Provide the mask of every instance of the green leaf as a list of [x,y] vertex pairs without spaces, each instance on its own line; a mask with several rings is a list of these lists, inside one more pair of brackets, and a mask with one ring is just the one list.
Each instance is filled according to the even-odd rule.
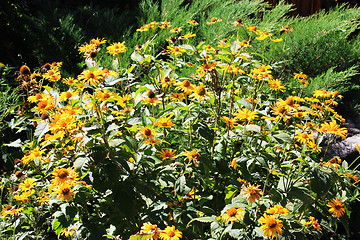
[[8,144],[4,144],[5,146],[12,147],[19,147],[23,146],[23,144],[21,140],[22,139],[17,139],[17,140],[13,142]]
[[254,131],[260,133],[261,131],[261,127],[257,125],[246,125],[245,128],[247,131]]
[[184,175],[180,177],[176,180],[175,186],[175,190],[177,194],[184,194],[185,192],[186,179]]
[[144,58],[141,54],[136,51],[134,51],[131,55],[131,59],[136,62],[142,62]]
[[210,223],[216,221],[216,216],[213,216],[209,217],[205,217],[195,218],[188,222],[190,223],[187,224],[187,228],[192,222],[197,221],[204,223]]
[[88,171],[89,167],[89,159],[84,157],[80,157],[76,159],[74,163],[74,166],[76,170],[81,172],[82,176],[83,175]]
[[42,123],[38,125],[35,130],[34,135],[36,137],[38,137],[38,141],[37,139],[38,143],[42,137],[46,133],[50,130],[49,123]]
[[144,240],[151,239],[154,235],[155,233],[151,234],[144,234],[134,235],[130,236],[129,240]]
[[248,109],[251,110],[252,108],[252,104],[249,102],[245,100],[238,100],[237,103],[244,106]]
[[211,143],[213,142],[215,133],[213,129],[211,129],[206,125],[202,123],[196,123],[198,124],[194,124],[194,128],[199,132],[200,136],[201,136],[207,140]]
[[282,141],[280,142],[292,143],[293,141],[289,134],[288,134],[284,132],[281,132],[272,136],[275,138],[277,138],[275,139]]
[[331,187],[331,180],[328,173],[323,172],[320,168],[316,167],[311,171],[310,185],[311,189],[320,196],[326,194]]

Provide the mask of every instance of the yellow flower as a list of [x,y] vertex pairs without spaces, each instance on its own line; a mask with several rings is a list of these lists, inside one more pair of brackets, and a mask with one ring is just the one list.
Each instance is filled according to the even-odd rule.
[[279,39],[272,39],[270,40],[276,43],[283,41],[283,39],[281,38],[277,38]]
[[158,156],[159,154],[160,158],[161,156],[163,161],[171,159],[175,157],[176,157],[175,151],[176,153],[176,151],[171,149],[167,149],[163,150],[163,149],[159,152]]
[[319,225],[318,220],[311,216],[309,216],[309,221],[304,223],[304,225],[310,225],[318,231],[321,231],[322,230],[320,224]]
[[243,185],[241,189],[241,194],[245,195],[245,196],[250,203],[256,202],[255,201],[260,199],[261,195],[263,194],[261,190],[258,188],[260,187],[259,185],[255,186],[256,185],[247,184],[249,185]]
[[269,87],[273,89],[274,90],[284,92],[286,88],[284,87],[279,79],[275,79],[277,80],[269,80],[268,83]]
[[24,157],[21,160],[23,164],[27,165],[29,162],[34,160],[37,159],[41,160],[41,156],[46,150],[47,149],[39,150],[39,147],[38,147],[34,149],[33,149],[26,153]]
[[19,188],[23,191],[27,191],[32,189],[30,188],[33,188],[35,184],[35,179],[27,178],[29,179],[27,179],[22,183],[19,184]]
[[348,173],[345,175],[352,179],[353,179],[357,184],[359,180],[359,176],[357,175],[355,175]]
[[294,73],[294,79],[297,79],[299,83],[305,85],[309,85],[309,82],[306,81],[308,77],[308,76],[304,74],[301,72],[299,73]]
[[299,132],[296,132],[296,136],[293,138],[296,139],[300,144],[304,145],[310,142],[314,142],[315,139],[313,135],[312,134],[308,134],[304,132],[303,133]]
[[328,133],[340,136],[344,139],[346,139],[345,135],[347,134],[347,129],[345,128],[340,128],[340,126],[336,124],[336,122],[334,119],[333,121],[329,123],[325,123],[321,124],[321,128],[317,130],[324,133]]
[[233,118],[229,118],[225,116],[224,116],[219,119],[223,120],[227,125],[229,125],[231,129],[233,128],[236,123],[236,120]]
[[184,92],[185,94],[189,94],[193,92],[194,90],[194,85],[189,82],[189,80],[184,80],[184,81],[176,83],[174,84],[177,85],[176,90],[180,90]]
[[165,229],[160,232],[159,236],[161,240],[178,240],[182,238],[182,232],[176,229],[175,230],[175,226],[167,226]]
[[59,200],[63,201],[65,200],[67,202],[72,200],[73,199],[73,195],[75,195],[75,194],[71,188],[71,186],[67,184],[63,184],[55,188],[54,191],[57,195],[56,199]]
[[271,214],[280,214],[285,216],[288,215],[289,211],[288,209],[283,207],[279,205],[275,205],[275,206],[270,208],[266,210],[266,213]]
[[158,133],[157,133],[153,130],[147,127],[140,127],[139,132],[140,130],[140,132],[139,136],[145,138],[152,138],[158,135]]
[[71,229],[67,228],[65,228],[60,231],[60,236],[62,235],[66,237],[71,237],[75,232],[76,234],[76,230],[78,229],[74,228],[69,228]]
[[197,20],[191,20],[187,22],[188,24],[193,25],[198,25],[200,24],[195,21]]
[[171,119],[172,115],[169,115],[171,116],[161,118],[161,119],[158,120],[153,124],[158,127],[170,128],[174,126],[174,125]]
[[327,162],[322,164],[325,166],[332,167],[333,167],[337,170],[340,166],[341,160],[339,157],[335,157],[331,159]]
[[236,208],[232,207],[233,208],[229,208],[226,212],[226,214],[223,214],[221,217],[222,221],[226,224],[228,224],[230,221],[232,225],[235,221],[241,221],[244,216],[241,212],[244,212],[244,209],[240,208]]
[[75,96],[76,96],[77,93],[76,92],[68,91],[66,92],[62,92],[59,97],[60,102],[61,101],[65,101],[70,99]]
[[126,52],[126,48],[127,49],[125,45],[125,42],[119,43],[121,42],[116,42],[118,43],[113,43],[113,44],[107,47],[108,53],[112,55],[117,55],[117,54]]
[[178,47],[177,46],[173,47],[167,46],[168,52],[169,52],[177,56],[181,56],[183,52],[186,52],[186,49]]
[[188,39],[196,36],[196,34],[194,34],[191,32],[189,33],[185,34],[187,35],[182,35],[181,38]]
[[199,166],[199,163],[197,162],[200,157],[199,150],[195,150],[195,149],[191,151],[186,151],[182,153],[183,156],[187,156],[186,157],[189,161],[193,161],[195,165],[195,166]]
[[199,86],[195,87],[193,94],[190,95],[190,97],[197,99],[197,100],[202,101],[202,99],[208,100],[208,99],[211,95],[211,93],[206,91],[207,90],[203,87],[203,83],[202,82]]
[[51,133],[56,133],[60,131],[68,132],[72,132],[76,127],[76,118],[75,116],[65,112],[63,113],[55,113],[50,121],[49,127],[50,126]]
[[142,234],[146,234],[148,235],[153,234],[152,239],[157,239],[159,236],[160,230],[161,232],[160,228],[156,227],[158,226],[150,223],[151,222],[148,222],[144,223],[142,227],[141,226],[141,230],[140,233]]
[[55,186],[67,184],[70,186],[72,186],[76,184],[79,179],[75,170],[71,168],[59,168],[61,169],[55,168],[52,173],[55,178],[51,180],[52,185]]
[[176,83],[175,79],[169,78],[170,77],[167,77],[160,79],[160,81],[162,85],[163,88],[167,88],[167,87],[171,86]]
[[279,218],[278,220],[275,215],[271,215],[265,214],[258,220],[259,223],[263,223],[265,225],[260,226],[259,230],[264,231],[264,236],[267,236],[272,238],[276,238],[277,236],[277,234],[282,234],[282,229],[281,229],[283,226],[282,222]]
[[171,25],[172,27],[171,22],[169,22],[165,20],[166,21],[161,22],[159,26],[160,29],[167,29],[171,27]]
[[106,43],[107,40],[103,38],[102,39],[98,38],[94,39],[92,39],[90,40],[90,44],[92,44],[98,46],[102,44]]
[[172,33],[178,33],[183,30],[180,28],[176,28],[178,27],[175,28],[169,31]]
[[211,22],[207,22],[207,25],[211,25],[216,23],[217,22],[223,21],[222,20],[222,19],[214,17],[212,17],[210,21]]
[[257,114],[257,113],[247,109],[247,108],[242,109],[244,110],[238,109],[239,110],[235,113],[234,114],[235,118],[239,119],[241,121],[246,121],[250,122],[258,117]]
[[51,82],[54,82],[60,80],[61,76],[59,71],[56,69],[50,69],[49,71],[44,74],[43,73],[43,77]]
[[231,166],[235,171],[237,167],[237,163],[236,159],[233,159],[230,164],[230,168]]
[[183,101],[181,100],[185,99],[185,94],[183,93],[171,93],[170,98],[171,100],[175,102],[179,101]]
[[11,216],[18,214],[24,210],[24,209],[25,208],[21,207],[17,209],[12,207],[13,206],[7,205],[6,208],[3,204],[2,209],[2,217]]
[[160,102],[160,101],[156,95],[153,91],[149,90],[150,91],[147,91],[146,95],[143,99],[144,102],[152,105],[155,105]]
[[94,87],[98,86],[103,80],[104,79],[102,73],[103,72],[99,69],[97,69],[93,71],[87,70],[83,71],[78,77],[78,80],[82,82],[80,83],[87,84],[88,84]]
[[337,198],[335,198],[328,202],[327,206],[330,207],[329,212],[333,213],[335,216],[339,218],[340,217],[345,213],[344,204],[342,201]]

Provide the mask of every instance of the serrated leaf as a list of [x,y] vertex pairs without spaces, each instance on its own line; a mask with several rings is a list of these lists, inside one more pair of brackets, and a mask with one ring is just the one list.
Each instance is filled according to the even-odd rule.
[[214,216],[210,216],[212,217],[205,217],[195,218],[188,222],[190,223],[187,224],[187,228],[192,222],[197,221],[204,223],[210,223],[216,221],[216,217]]
[[74,163],[74,166],[76,170],[80,171],[83,176],[88,170],[89,168],[89,159],[84,157],[80,157],[76,159]]
[[34,135],[36,137],[38,137],[38,143],[42,137],[43,136],[50,130],[49,123],[42,123],[38,125],[35,130]]
[[186,179],[184,175],[180,177],[176,180],[175,186],[175,190],[177,194],[184,194],[185,192]]
[[131,55],[131,59],[136,62],[142,62],[144,58],[141,54],[136,51],[134,51]]

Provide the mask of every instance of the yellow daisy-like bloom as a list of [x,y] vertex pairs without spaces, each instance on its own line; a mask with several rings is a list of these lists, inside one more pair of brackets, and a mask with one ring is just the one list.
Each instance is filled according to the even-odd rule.
[[164,21],[159,24],[159,28],[162,29],[167,29],[171,27],[172,27],[171,22],[169,22],[165,20],[166,21]]
[[168,52],[169,52],[177,56],[181,56],[183,52],[186,52],[186,49],[178,47],[177,46],[173,47],[167,46]]
[[309,77],[301,72],[299,73],[294,73],[294,79],[297,79],[299,83],[306,86],[307,85],[309,85],[309,82],[305,80],[309,79],[307,78]]
[[54,69],[50,69],[47,73],[43,74],[43,77],[51,82],[54,82],[60,80],[61,77],[60,72]]
[[68,85],[72,85],[76,83],[78,81],[71,77],[68,78],[62,79],[62,82]]
[[170,97],[171,101],[177,102],[178,101],[183,101],[181,100],[185,99],[185,94],[183,93],[171,93]]
[[125,45],[125,42],[119,43],[121,42],[116,42],[118,43],[113,43],[113,44],[107,47],[108,53],[112,55],[117,55],[117,54],[126,52],[127,49]]
[[237,168],[237,163],[236,159],[233,159],[230,164],[230,168],[231,166],[235,171]]
[[276,80],[269,80],[268,83],[269,87],[276,91],[279,91],[284,92],[286,88],[284,87],[279,79],[274,79]]
[[194,98],[200,101],[204,100],[202,99],[209,100],[208,98],[211,96],[211,93],[206,91],[206,90],[203,85],[203,84],[202,82],[199,86],[195,87],[193,94],[190,95],[190,97]]
[[140,234],[146,234],[148,235],[153,234],[152,239],[157,239],[159,236],[161,230],[156,226],[158,225],[152,224],[150,222],[146,222],[146,224],[145,222],[141,228]]
[[158,127],[170,128],[174,126],[174,125],[171,119],[172,116],[170,115],[171,116],[161,118],[161,119],[158,120],[153,124]]
[[226,213],[221,216],[222,221],[226,224],[228,224],[230,222],[232,224],[237,221],[241,221],[244,216],[241,212],[244,212],[244,209],[240,208],[236,208],[232,207],[227,210]]
[[172,33],[178,33],[182,31],[182,29],[180,28],[175,27],[175,28],[169,31]]
[[145,138],[153,138],[158,135],[158,133],[151,129],[147,127],[140,127],[139,129],[140,133],[139,136]]
[[309,216],[309,221],[304,223],[304,225],[310,225],[318,231],[321,231],[322,230],[320,224],[319,225],[318,220],[311,216]]
[[104,79],[102,73],[102,71],[98,69],[97,69],[93,71],[87,70],[83,71],[78,77],[78,80],[82,82],[80,83],[87,84],[88,84],[94,87],[98,86],[103,80]]
[[272,238],[272,239],[277,237],[277,234],[282,234],[282,229],[283,225],[281,220],[276,218],[276,217],[277,216],[273,215],[264,214],[258,221],[259,223],[263,223],[265,225],[260,226],[259,230],[264,231],[264,236],[267,236]]
[[325,166],[327,166],[331,168],[333,167],[334,168],[337,170],[340,166],[341,160],[339,157],[335,157],[331,159],[327,162],[322,164]]
[[304,145],[310,142],[314,142],[315,139],[313,135],[312,134],[308,134],[304,132],[303,133],[299,132],[296,132],[296,136],[293,138],[296,140],[301,144]]
[[30,190],[26,191],[19,195],[14,195],[14,197],[13,198],[18,201],[25,202],[23,201],[28,201],[29,197],[31,197],[35,192],[35,190]]
[[200,157],[200,155],[199,150],[195,150],[195,149],[191,151],[186,151],[182,153],[183,156],[187,156],[186,157],[189,161],[193,161],[195,165],[195,166],[199,166],[199,163],[197,162]]
[[181,36],[181,38],[188,39],[196,36],[197,35],[191,32],[189,33],[188,33],[184,35]]
[[283,41],[283,39],[281,38],[277,38],[279,39],[272,39],[270,40],[276,43]]
[[280,214],[285,216],[288,215],[289,211],[288,209],[283,207],[279,205],[275,205],[275,206],[270,208],[266,210],[266,213],[271,214]]
[[235,126],[236,122],[237,121],[233,118],[231,118],[224,116],[219,119],[223,120],[228,126],[230,126],[231,129]]
[[69,228],[71,229],[67,228],[65,228],[61,230],[59,235],[61,236],[62,235],[66,237],[71,237],[75,232],[76,234],[76,230],[78,229],[74,228]]
[[67,202],[72,200],[73,199],[73,195],[75,195],[75,194],[71,188],[71,186],[67,184],[64,184],[59,186],[54,189],[54,193],[58,194],[57,195],[56,199],[58,200],[65,201]]
[[17,209],[12,207],[12,206],[9,205],[5,206],[3,204],[2,209],[2,213],[1,215],[2,217],[11,216],[18,214],[24,210],[24,208],[22,207]]
[[246,121],[250,122],[258,117],[256,112],[254,112],[246,108],[242,110],[241,109],[237,109],[239,110],[235,113],[234,114],[235,118],[239,119],[241,121]]
[[54,185],[64,185],[65,183],[71,186],[75,185],[79,179],[75,170],[71,168],[59,168],[61,169],[55,168],[52,173],[55,178],[51,180],[51,183]]
[[161,79],[160,80],[161,83],[163,88],[169,88],[167,87],[171,86],[176,83],[175,79],[169,78],[170,77],[166,77]]
[[165,229],[160,232],[159,236],[161,240],[178,240],[182,238],[182,232],[176,229],[175,230],[175,226],[167,226]]
[[352,179],[353,179],[357,184],[359,180],[359,176],[358,175],[354,175],[350,173],[347,173],[346,176]]
[[77,127],[76,122],[76,118],[75,116],[65,112],[63,113],[58,113],[54,114],[52,119],[50,121],[50,129],[52,133],[56,133],[60,131],[71,132]]
[[348,132],[346,128],[340,128],[340,126],[336,124],[336,122],[334,119],[333,121],[329,123],[325,123],[321,124],[321,128],[317,130],[324,133],[328,133],[340,136],[344,139],[346,139],[346,136],[345,136],[347,133]]
[[197,23],[196,20],[191,20],[187,22],[188,24],[193,25],[199,25],[198,21]]
[[159,154],[160,158],[161,156],[163,161],[171,159],[175,157],[176,157],[176,153],[175,155],[176,150],[168,149],[161,149],[163,150],[159,151],[158,156]]
[[327,206],[330,207],[329,212],[333,213],[335,216],[339,218],[340,217],[345,213],[344,204],[342,201],[337,198],[335,198],[328,202]]
[[90,44],[92,44],[98,46],[102,44],[106,43],[107,40],[103,38],[102,39],[98,38],[90,40]]
[[177,85],[176,90],[180,90],[184,92],[185,94],[189,94],[193,92],[194,90],[194,85],[189,82],[191,81],[187,80],[184,80],[184,81],[176,83],[174,84]]
[[256,185],[247,184],[249,185],[243,185],[241,189],[241,194],[242,194],[247,198],[248,202],[252,203],[260,199],[262,194],[263,194],[261,190],[259,189],[260,185],[254,186]]
[[147,138],[144,140],[144,144],[147,145],[151,145],[153,146],[161,144],[161,140],[157,138]]
[[36,148],[31,150],[25,154],[25,156],[21,159],[22,163],[26,165],[27,164],[31,161],[36,160],[34,159],[38,159],[41,160],[41,156],[46,150],[47,149],[39,150],[39,147]]
[[29,178],[27,179],[22,183],[19,184],[19,188],[23,191],[27,191],[32,189],[30,188],[33,188],[35,185],[35,179]]
[[214,17],[212,17],[210,21],[211,22],[207,22],[207,25],[211,25],[216,23],[217,22],[223,21],[222,20],[222,19]]
[[148,90],[150,91],[147,91],[145,96],[142,98],[143,102],[153,105],[155,105],[160,102],[160,101],[156,95],[154,91]]
[[77,93],[76,92],[68,91],[66,92],[62,92],[59,97],[60,102],[61,101],[65,101],[68,100],[77,95]]
[[48,110],[52,109],[54,106],[54,102],[53,104],[52,100],[44,99],[45,100],[41,100],[37,105],[37,108],[35,110],[36,113],[41,114],[45,113]]

